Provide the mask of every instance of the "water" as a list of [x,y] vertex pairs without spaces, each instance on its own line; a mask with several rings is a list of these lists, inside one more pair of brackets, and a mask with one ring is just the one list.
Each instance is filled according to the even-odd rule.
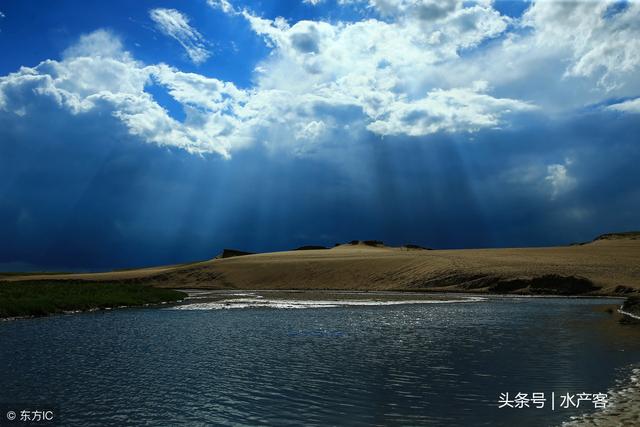
[[498,396],[501,392],[554,393],[605,392],[617,378],[627,375],[627,366],[640,361],[640,327],[620,324],[603,308],[620,300],[493,298],[485,301],[453,304],[426,304],[316,308],[291,310],[269,308],[220,310],[131,309],[0,323],[0,404],[27,402],[54,407],[61,425],[315,425],[555,425],[579,412],[562,409],[497,409]]

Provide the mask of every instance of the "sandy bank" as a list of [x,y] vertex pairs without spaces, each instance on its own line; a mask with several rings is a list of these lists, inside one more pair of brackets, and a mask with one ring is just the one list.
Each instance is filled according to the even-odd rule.
[[430,250],[347,244],[330,249],[317,249],[268,253],[216,259],[191,264],[99,273],[17,276],[8,277],[3,280],[63,280],[120,281],[150,284],[160,287],[202,289],[279,289],[386,290],[570,295],[640,295],[640,239],[630,238],[598,239],[592,243],[560,247],[446,250]]

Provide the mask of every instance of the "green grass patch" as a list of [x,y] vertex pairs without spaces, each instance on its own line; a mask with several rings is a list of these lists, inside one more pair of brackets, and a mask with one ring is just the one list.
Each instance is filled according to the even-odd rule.
[[138,306],[146,304],[155,304],[167,301],[176,301],[184,298],[186,294],[182,292],[137,284],[123,283],[78,281],[23,281],[19,282],[0,282],[0,317],[35,316],[41,316],[68,311],[125,306]]

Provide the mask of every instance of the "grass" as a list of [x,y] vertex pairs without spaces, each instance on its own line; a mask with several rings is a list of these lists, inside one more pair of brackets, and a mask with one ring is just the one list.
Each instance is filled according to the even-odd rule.
[[129,283],[74,281],[23,281],[19,282],[0,282],[0,318],[23,316],[41,316],[68,311],[83,310],[124,306],[138,306],[179,300],[187,296],[182,292]]

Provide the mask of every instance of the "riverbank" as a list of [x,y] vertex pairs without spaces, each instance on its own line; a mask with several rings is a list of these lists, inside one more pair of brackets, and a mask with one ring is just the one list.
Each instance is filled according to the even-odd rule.
[[[455,292],[360,291],[338,290],[234,290],[182,289],[174,291],[137,284],[94,282],[37,282],[24,282],[0,283],[0,320],[37,317],[53,314],[68,314],[118,308],[143,307],[170,304],[173,308],[183,310],[199,310],[245,308],[318,308],[360,306],[405,305],[439,303],[466,303],[498,298],[574,298],[578,299],[613,298],[608,296],[520,295],[507,294],[503,295]],[[631,323],[640,322],[623,310],[635,297],[630,297],[618,310],[620,322]],[[606,312],[613,313],[616,308],[608,308]]]
[[576,418],[562,424],[563,427],[602,426],[635,426],[640,425],[640,367],[632,367],[630,377],[625,381],[619,383],[613,389],[608,391],[609,401],[608,406],[603,410]]
[[398,291],[420,293],[459,293],[472,294],[558,296],[610,296],[627,298],[625,312],[635,317],[640,317],[640,251],[640,233],[625,233],[600,236],[592,242],[560,247],[440,250],[432,250],[413,245],[391,247],[377,241],[354,241],[328,249],[310,245],[301,250],[254,254],[248,252],[225,250],[221,256],[209,260],[186,264],[93,273],[24,273],[0,273],[0,317],[31,316],[108,307],[133,306],[178,300],[185,296],[174,289],[230,290],[379,291]]
[[[640,365],[635,365],[630,368],[630,373],[628,377],[620,381],[611,389],[607,392],[608,396],[608,406],[603,410],[576,418],[562,424],[563,427],[594,426],[623,426],[640,425]],[[618,311],[623,317],[621,322],[625,323],[640,324],[640,297],[628,297]]]
[[43,316],[68,312],[87,311],[98,309],[151,305],[182,300],[187,294],[176,290],[156,288],[149,286],[127,283],[94,282],[78,281],[23,281],[19,282],[0,282],[0,319]]

